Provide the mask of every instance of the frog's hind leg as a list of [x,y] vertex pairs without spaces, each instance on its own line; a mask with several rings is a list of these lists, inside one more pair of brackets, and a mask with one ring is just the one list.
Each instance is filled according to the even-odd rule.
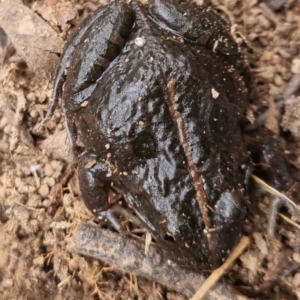
[[[99,79],[110,64],[120,53],[131,30],[134,20],[134,15],[132,9],[124,2],[114,2],[105,9],[104,13],[93,22],[91,30],[87,30],[83,35],[80,42],[76,48],[70,61],[70,65],[66,79],[66,83],[64,104],[67,110],[75,110],[80,109],[83,102],[87,100],[94,90],[93,86]],[[69,95],[74,95],[74,97],[69,97]]]
[[102,7],[101,7],[88,17],[84,20],[82,24],[70,40],[70,41],[66,43],[63,53],[60,60],[60,64],[58,69],[56,75],[53,86],[53,91],[52,96],[48,110],[44,118],[41,122],[42,124],[48,121],[53,114],[56,107],[59,99],[62,95],[62,87],[65,81],[66,77],[66,72],[71,59],[76,48],[80,42],[83,36],[97,18],[99,18],[104,12]]
[[251,153],[254,164],[252,173],[260,178],[272,187],[276,189],[282,196],[277,195],[272,197],[270,208],[269,216],[268,233],[272,236],[274,234],[276,215],[281,206],[285,206],[292,216],[293,219],[300,220],[300,207],[298,206],[285,195],[287,194],[291,195],[292,200],[298,201],[300,200],[295,198],[300,194],[294,191],[300,188],[300,171],[298,170],[289,162],[277,140],[272,136],[272,132],[266,129],[262,128],[258,131],[252,132],[244,136],[246,146],[249,152]]
[[[115,7],[118,6],[120,11],[129,10],[129,6],[125,4],[120,3],[120,1],[116,1],[106,6],[101,7],[84,20],[82,24],[73,36],[66,45],[64,49],[54,83],[52,96],[49,108],[44,118],[41,122],[42,124],[48,121],[52,115],[57,105],[59,99],[63,93],[62,89],[67,76],[67,71],[75,52],[79,45],[85,41],[87,34],[96,28],[102,27],[105,23],[109,17],[116,9]],[[123,27],[128,23],[127,27],[130,27],[127,33],[128,34],[133,22],[133,16],[125,17],[126,20],[115,30],[119,30],[122,34]]]
[[272,196],[272,200],[270,206],[269,216],[268,227],[268,233],[270,237],[274,236],[276,224],[276,216],[281,206],[283,206],[287,208],[292,217],[292,219],[299,222],[300,220],[300,207],[294,204],[296,203],[292,202],[291,202],[284,198],[277,196]]

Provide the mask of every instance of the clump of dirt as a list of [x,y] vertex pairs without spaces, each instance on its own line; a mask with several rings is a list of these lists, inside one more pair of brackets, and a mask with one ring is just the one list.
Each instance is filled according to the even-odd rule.
[[[6,29],[8,39],[0,32],[1,85],[0,90],[0,289],[0,299],[162,299],[177,300],[187,298],[158,284],[124,273],[103,263],[76,254],[71,247],[73,234],[80,222],[94,219],[80,198],[76,170],[69,167],[72,159],[63,125],[61,109],[57,108],[51,120],[43,125],[39,124],[46,112],[52,91],[53,71],[56,67],[55,62],[47,69],[47,61],[62,49],[61,38],[65,38],[82,20],[89,10],[103,4],[90,1],[71,1],[46,0],[41,2],[29,1],[23,23],[30,18],[32,28],[21,28],[26,32],[31,29],[31,34],[22,35],[22,40],[17,40],[21,32],[14,32],[16,26],[5,28],[4,19],[0,22],[0,26]],[[266,1],[212,0],[212,4],[231,21],[233,34],[242,41],[241,46],[248,54],[249,65],[255,75],[260,101],[251,104],[249,115],[255,116],[266,109],[266,125],[281,142],[289,158],[295,166],[300,167],[299,135],[300,37],[300,1]],[[252,243],[226,276],[227,283],[246,296],[258,299],[300,299],[300,246],[299,229],[278,216],[275,237],[270,238],[266,236],[270,198],[265,197],[250,214],[244,225],[244,231],[251,239]],[[41,32],[35,29],[43,25],[56,41],[51,47],[44,43]],[[0,16],[4,8],[3,3],[8,1],[0,2]],[[43,18],[34,18],[37,13]],[[24,6],[20,1],[16,5]]]

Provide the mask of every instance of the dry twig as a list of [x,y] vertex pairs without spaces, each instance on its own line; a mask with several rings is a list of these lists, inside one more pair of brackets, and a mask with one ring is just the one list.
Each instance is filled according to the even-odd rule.
[[[175,290],[189,297],[193,296],[205,281],[206,277],[202,274],[189,270],[180,268],[177,264],[169,260],[168,254],[158,247],[151,245],[146,256],[145,251],[144,244],[136,240],[103,229],[92,223],[81,223],[74,235],[74,250],[79,253],[93,258],[101,260],[122,270],[158,282],[171,290]],[[231,300],[238,299],[238,294],[230,285],[222,283],[216,283],[213,289],[208,292],[206,300]]]

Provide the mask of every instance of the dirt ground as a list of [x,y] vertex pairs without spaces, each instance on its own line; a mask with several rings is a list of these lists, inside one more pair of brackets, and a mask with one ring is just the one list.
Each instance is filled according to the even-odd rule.
[[[59,105],[50,121],[43,126],[39,124],[47,110],[52,91],[53,77],[59,61],[57,53],[61,52],[64,41],[88,13],[106,2],[50,0],[33,1],[0,0],[0,26],[6,30],[7,37],[0,30],[0,59],[1,63],[0,80],[0,282],[0,299],[159,299],[178,300],[189,298],[156,283],[119,270],[106,264],[77,254],[73,247],[73,235],[80,222],[93,220],[93,216],[85,207],[81,199],[78,186],[76,169],[69,168],[72,159],[62,121],[62,113]],[[248,53],[249,64],[255,77],[259,94],[259,103],[253,103],[249,108],[249,117],[253,117],[266,110],[265,126],[272,130],[282,144],[288,157],[295,166],[300,167],[300,26],[300,0],[248,0],[211,0],[212,4],[231,21],[233,34],[244,42],[242,46]],[[267,222],[269,207],[269,198],[260,199],[244,225],[244,234],[250,238],[250,244],[222,280],[239,292],[236,299],[300,299],[300,228],[278,216],[274,238],[267,237]],[[290,218],[289,212],[283,210],[283,214]]]

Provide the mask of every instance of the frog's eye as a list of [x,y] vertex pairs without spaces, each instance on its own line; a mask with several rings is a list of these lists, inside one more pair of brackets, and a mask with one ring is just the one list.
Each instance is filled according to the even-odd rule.
[[132,147],[137,157],[145,159],[149,159],[155,157],[156,155],[156,144],[155,140],[151,134],[148,132],[145,131],[138,133],[134,140],[132,142]]

